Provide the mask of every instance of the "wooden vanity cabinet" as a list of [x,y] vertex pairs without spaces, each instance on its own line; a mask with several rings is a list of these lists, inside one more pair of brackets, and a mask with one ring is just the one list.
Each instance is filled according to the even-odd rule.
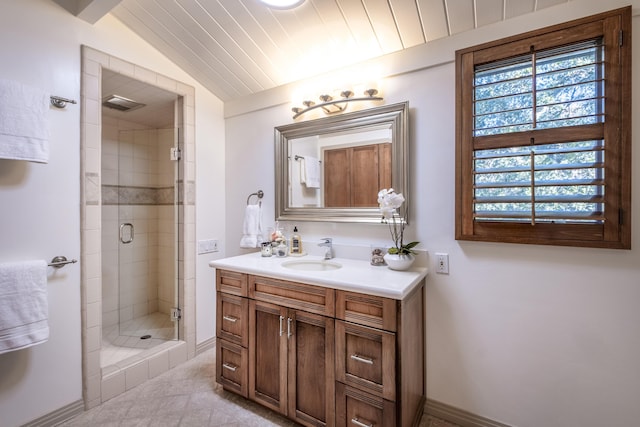
[[423,282],[403,301],[259,276],[217,270],[217,380],[225,389],[241,395],[283,414],[304,426],[418,426],[424,405],[424,305]]

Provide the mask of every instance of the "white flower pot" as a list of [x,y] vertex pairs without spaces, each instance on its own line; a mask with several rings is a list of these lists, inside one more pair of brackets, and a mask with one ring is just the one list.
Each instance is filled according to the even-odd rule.
[[405,270],[409,269],[415,260],[414,254],[390,254],[388,253],[384,255],[384,259],[390,269],[395,270]]

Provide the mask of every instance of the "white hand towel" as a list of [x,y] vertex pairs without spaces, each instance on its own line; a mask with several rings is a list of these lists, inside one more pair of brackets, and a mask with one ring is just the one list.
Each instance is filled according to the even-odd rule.
[[306,185],[306,169],[305,164],[306,166],[305,158],[300,157],[299,162],[299,180],[301,185]]
[[255,248],[260,246],[262,238],[262,230],[261,207],[260,203],[255,205],[246,205],[245,216],[243,226],[243,235],[240,242],[240,247],[245,248]]
[[49,134],[48,127],[49,95],[41,90],[13,81],[0,79],[0,158],[19,160],[24,160],[41,163],[47,163],[49,158]]
[[301,160],[301,183],[305,184],[307,188],[320,188],[320,163],[318,159],[310,156],[305,156],[305,158]]
[[46,273],[47,263],[43,260],[37,261],[15,262],[0,264],[0,354],[29,347],[47,341],[49,336],[48,315],[47,280]]

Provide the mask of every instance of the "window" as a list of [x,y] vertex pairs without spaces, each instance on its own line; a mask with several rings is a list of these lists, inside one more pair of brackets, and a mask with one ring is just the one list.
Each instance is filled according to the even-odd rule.
[[505,242],[630,249],[631,194],[630,187],[631,113],[631,8],[625,8],[456,52],[456,239]]

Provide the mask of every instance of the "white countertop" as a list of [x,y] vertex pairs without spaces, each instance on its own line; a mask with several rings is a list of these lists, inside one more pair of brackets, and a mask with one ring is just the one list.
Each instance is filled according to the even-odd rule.
[[334,258],[328,262],[342,264],[340,269],[325,271],[305,271],[290,269],[281,265],[285,262],[296,261],[320,261],[323,257],[310,255],[302,257],[262,257],[260,252],[247,254],[216,260],[208,262],[210,267],[298,282],[396,299],[401,300],[410,293],[422,280],[427,274],[427,268],[421,267],[413,267],[406,271],[394,271],[385,266],[372,266],[368,261],[343,258]]

